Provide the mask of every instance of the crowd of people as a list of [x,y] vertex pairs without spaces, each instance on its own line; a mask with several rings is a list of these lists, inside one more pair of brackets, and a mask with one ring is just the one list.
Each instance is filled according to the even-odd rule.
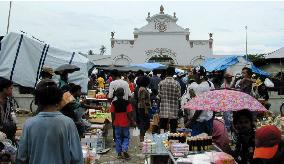
[[[222,76],[223,84],[208,73],[204,67],[197,66],[187,73],[176,73],[174,67],[169,67],[162,72],[154,70],[149,74],[142,71],[125,73],[113,70],[108,74],[100,72],[96,75],[91,75],[88,85],[89,89],[108,89],[108,96],[110,103],[110,112],[112,113],[113,137],[118,158],[129,159],[131,155],[128,153],[130,136],[130,127],[137,126],[140,130],[140,141],[144,142],[144,137],[150,127],[152,108],[155,107],[159,116],[159,123],[153,133],[177,132],[179,124],[192,130],[192,135],[197,135],[203,133],[213,136],[214,141],[223,151],[232,155],[239,164],[262,163],[284,163],[284,144],[281,138],[280,130],[274,126],[266,126],[256,130],[255,125],[255,114],[247,109],[235,112],[223,112],[223,121],[216,118],[216,112],[210,111],[204,111],[182,110],[183,104],[192,98],[210,90],[222,88],[234,88],[258,98],[262,98],[265,106],[269,109],[268,93],[261,76],[254,75],[250,68],[244,67],[240,76],[226,73]],[[19,145],[16,159],[17,163],[38,163],[42,161],[46,163],[82,163],[83,159],[80,138],[89,127],[84,118],[85,110],[93,107],[80,100],[82,94],[81,87],[68,81],[68,73],[62,73],[58,85],[52,80],[53,72],[49,67],[42,70],[42,79],[37,85],[34,92],[35,102],[38,106],[37,114],[25,122],[19,144],[15,139],[15,133],[17,128],[12,116],[12,110],[9,99],[12,95],[13,82],[4,78],[0,77],[0,101],[1,123],[0,130],[6,134],[8,139]],[[229,134],[235,136],[235,148],[232,149]]]
[[[153,132],[163,133],[167,131],[176,132],[181,119],[183,121],[184,126],[192,130],[192,135],[197,135],[202,133],[206,133],[213,136],[214,142],[224,151],[233,155],[238,163],[244,164],[258,162],[271,163],[271,161],[279,161],[283,162],[283,158],[276,154],[283,153],[283,147],[279,130],[275,133],[277,140],[267,146],[267,150],[261,149],[255,142],[263,136],[269,136],[276,127],[267,126],[265,132],[257,136],[257,132],[255,126],[255,121],[256,114],[247,109],[236,112],[223,112],[223,120],[219,120],[214,116],[218,113],[211,111],[191,111],[186,110],[180,115],[182,105],[181,101],[184,97],[190,99],[198,95],[211,90],[223,88],[240,90],[257,98],[262,98],[265,100],[263,104],[269,109],[268,100],[269,98],[266,86],[263,84],[264,78],[253,74],[250,68],[244,67],[241,75],[236,75],[236,77],[229,73],[224,73],[221,85],[212,82],[215,78],[210,76],[203,66],[196,66],[189,75],[175,73],[175,68],[171,67],[167,68],[162,77],[158,75],[157,70],[153,70],[152,74],[147,74],[139,70],[134,76],[132,73],[122,75],[116,70],[112,71],[110,76],[116,77],[114,81],[110,82],[109,87],[109,99],[116,99],[114,94],[117,89],[123,89],[125,93],[123,99],[126,101],[131,102],[135,120],[140,130],[140,141],[142,142],[146,133],[150,127],[150,113],[151,109],[158,100],[159,123],[158,130]],[[121,144],[121,142],[127,142],[123,144],[128,146],[129,136],[127,136],[128,140],[114,138],[116,144]],[[232,151],[230,136],[235,135],[235,147]],[[272,145],[280,145],[273,151],[269,151]],[[128,77],[137,76],[133,82]],[[129,88],[134,83],[135,87],[134,91]],[[270,153],[269,159],[262,154]],[[262,80],[262,84],[257,84],[258,80]],[[263,140],[263,143],[271,142],[269,140]],[[120,151],[117,151],[117,152],[120,157]],[[114,125],[114,130],[118,127]],[[111,111],[115,113],[116,109]],[[129,119],[129,123],[133,121]],[[130,118],[125,116],[125,119]]]

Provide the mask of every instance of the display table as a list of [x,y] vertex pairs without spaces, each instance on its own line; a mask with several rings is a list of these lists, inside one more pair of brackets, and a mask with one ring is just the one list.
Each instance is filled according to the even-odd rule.
[[197,164],[201,163],[204,164],[209,163],[207,164],[217,163],[236,164],[237,164],[232,156],[223,152],[217,145],[213,144],[212,147],[212,149],[208,151],[199,152],[195,153],[190,153],[185,157],[180,157],[178,158],[173,156],[171,152],[169,150],[169,156],[173,162],[175,164]]
[[[185,157],[174,157],[170,150],[169,152],[168,149],[166,153],[145,153],[145,158],[147,162],[147,164],[163,163],[172,164],[182,164],[189,163],[189,161],[195,161],[192,163],[208,163],[208,164],[212,163],[212,161],[216,160],[216,157],[214,157],[218,152],[222,152],[222,151],[219,147],[214,144],[213,145],[212,150],[198,153],[192,153],[188,155]],[[236,163],[235,161],[234,163]]]
[[98,109],[99,109],[103,112],[108,112],[109,106],[109,100],[107,99],[100,99],[88,97],[87,96],[85,100],[88,105],[94,105],[98,107]]
[[99,99],[90,97],[86,97],[86,100],[89,101],[94,101],[105,102],[106,101],[107,103],[108,99]]
[[166,163],[170,164],[172,160],[173,159],[169,158],[169,154],[168,152],[166,153],[148,153],[144,154],[145,156],[145,160],[147,164],[165,163]]

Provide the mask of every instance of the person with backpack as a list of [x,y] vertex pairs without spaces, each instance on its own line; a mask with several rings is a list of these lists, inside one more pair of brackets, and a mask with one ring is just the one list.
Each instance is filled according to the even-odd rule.
[[116,92],[115,93],[117,98],[116,100],[112,102],[111,106],[110,111],[112,115],[112,120],[113,124],[115,127],[115,143],[116,151],[118,155],[117,158],[120,159],[130,159],[130,156],[127,151],[128,151],[129,145],[130,135],[129,128],[132,123],[136,127],[136,123],[133,119],[131,113],[132,115],[132,107],[128,100],[123,99],[124,94],[124,89],[122,88],[117,88]]
[[[115,69],[113,71],[112,69],[111,75],[114,79],[115,80],[111,82],[109,88],[109,92],[108,97],[110,102],[111,101],[117,100],[116,91],[119,88],[123,88],[124,90],[124,94],[123,99],[128,100],[131,95],[132,95],[130,90],[129,85],[126,81],[121,79],[121,75],[119,71]],[[115,126],[113,126],[113,137],[114,141],[116,139],[115,134]]]
[[[192,129],[192,136],[197,135],[202,133],[206,133],[209,135],[213,134],[212,133],[213,123],[213,111],[187,111],[185,119],[185,127]],[[195,81],[190,84],[187,89],[191,97],[196,97],[195,96],[211,90],[215,89],[213,83],[207,80],[206,79],[206,69],[202,66],[198,66],[193,69],[193,74]]]

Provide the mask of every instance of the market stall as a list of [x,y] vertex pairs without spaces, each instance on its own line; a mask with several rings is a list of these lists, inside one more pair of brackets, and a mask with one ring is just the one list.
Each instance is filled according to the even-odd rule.
[[112,127],[111,124],[112,120],[111,117],[111,113],[108,112],[109,107],[109,103],[107,97],[107,95],[103,89],[100,89],[99,92],[96,90],[90,90],[88,91],[88,95],[85,97],[83,101],[85,101],[87,105],[89,105],[95,107],[95,109],[88,109],[86,116],[87,119],[90,124],[88,131],[84,134],[84,138],[81,139],[82,148],[84,157],[86,163],[93,163],[100,158],[98,154],[102,154],[108,152],[110,149],[106,147],[105,140],[106,142],[106,138],[108,135],[108,130]]
[[145,142],[143,142],[143,146],[142,151],[145,155],[146,161],[149,163],[156,163],[156,161],[167,163],[181,164],[182,163],[220,163],[220,164],[224,163],[228,164],[235,163],[234,158],[228,154],[224,153],[221,149],[214,145],[212,140],[212,136],[208,136],[207,134],[202,134],[197,136],[193,136],[189,133],[165,133],[163,134],[156,134],[152,135],[148,134],[146,136]]

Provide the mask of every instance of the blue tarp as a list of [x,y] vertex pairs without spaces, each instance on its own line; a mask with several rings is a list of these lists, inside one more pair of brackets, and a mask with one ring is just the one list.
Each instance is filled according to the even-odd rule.
[[209,58],[204,61],[202,65],[203,66],[205,67],[207,71],[211,72],[215,70],[224,70],[230,66],[235,64],[239,62],[237,56],[229,56],[231,57],[215,58]]
[[131,66],[144,67],[142,68],[153,69],[160,67],[161,66],[165,66],[163,64],[157,63],[145,63],[141,64],[131,64]]
[[[158,63],[144,63],[142,64],[131,64],[130,67],[137,67],[144,68],[146,69],[142,69],[140,70],[147,71],[145,70],[150,71],[154,69],[158,69],[156,68],[160,69],[161,68],[166,69],[167,67],[168,66]],[[177,69],[176,67],[175,72],[178,73],[183,73],[184,71],[180,69]]]
[[258,68],[252,64],[251,66],[252,72],[257,73],[255,74],[259,74],[265,76],[270,76],[270,74]]
[[[239,62],[238,57],[240,56],[228,56],[230,57],[216,58],[209,58],[204,61],[202,65],[203,66],[204,66],[207,71],[211,72],[215,70],[217,71],[224,70],[233,65]],[[249,61],[251,64],[251,68],[253,73],[259,74],[265,76],[270,76],[270,74],[260,69],[255,66]]]

